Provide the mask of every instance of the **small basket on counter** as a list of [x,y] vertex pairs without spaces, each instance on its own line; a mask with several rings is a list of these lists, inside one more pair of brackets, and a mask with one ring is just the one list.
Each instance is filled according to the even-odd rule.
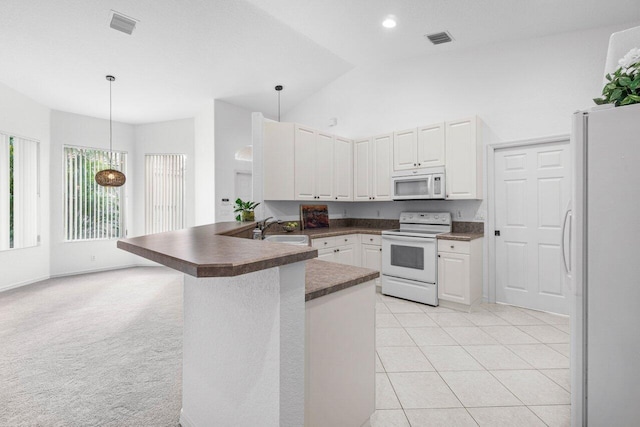
[[299,229],[299,224],[296,222],[288,222],[282,225],[282,229],[287,232],[291,232],[295,231]]

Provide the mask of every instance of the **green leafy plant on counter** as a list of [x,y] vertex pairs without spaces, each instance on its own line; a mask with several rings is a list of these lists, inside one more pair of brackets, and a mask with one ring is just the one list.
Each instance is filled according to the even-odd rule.
[[247,201],[243,201],[238,197],[235,202],[235,206],[234,213],[239,213],[235,216],[237,221],[254,221],[255,219],[254,209],[261,203],[257,202]]
[[620,66],[612,75],[607,73],[606,78],[609,82],[604,86],[601,98],[595,98],[594,102],[598,105],[613,103],[616,107],[633,104],[640,102],[640,48],[633,48],[618,62]]

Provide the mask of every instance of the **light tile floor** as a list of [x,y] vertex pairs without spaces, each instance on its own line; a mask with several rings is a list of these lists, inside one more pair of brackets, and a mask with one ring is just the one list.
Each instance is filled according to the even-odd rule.
[[481,304],[469,314],[441,307],[432,307],[377,294],[376,317],[376,411],[371,420],[372,427],[467,426],[570,426],[569,318],[505,305]]

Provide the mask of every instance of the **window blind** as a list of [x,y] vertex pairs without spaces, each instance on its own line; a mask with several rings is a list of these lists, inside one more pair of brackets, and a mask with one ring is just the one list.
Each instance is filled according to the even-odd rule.
[[65,240],[69,241],[86,240],[102,240],[123,237],[124,233],[123,221],[124,199],[124,187],[101,187],[95,181],[95,175],[98,171],[109,168],[109,157],[112,156],[112,168],[122,171],[126,171],[126,153],[114,151],[111,155],[109,151],[89,148],[73,147],[64,147],[64,154],[65,158],[64,217]]
[[185,154],[147,154],[145,158],[145,226],[147,234],[169,231],[184,228],[185,224],[184,211],[186,159]]

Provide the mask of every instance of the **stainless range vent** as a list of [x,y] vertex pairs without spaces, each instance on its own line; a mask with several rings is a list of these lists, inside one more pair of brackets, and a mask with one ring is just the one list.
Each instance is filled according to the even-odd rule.
[[435,45],[451,42],[453,39],[449,33],[445,31],[446,32],[442,32],[425,35],[426,39],[427,38]]
[[123,15],[117,12],[113,11],[112,20],[111,18],[110,27],[121,32],[131,35],[135,27],[137,22],[136,20]]

